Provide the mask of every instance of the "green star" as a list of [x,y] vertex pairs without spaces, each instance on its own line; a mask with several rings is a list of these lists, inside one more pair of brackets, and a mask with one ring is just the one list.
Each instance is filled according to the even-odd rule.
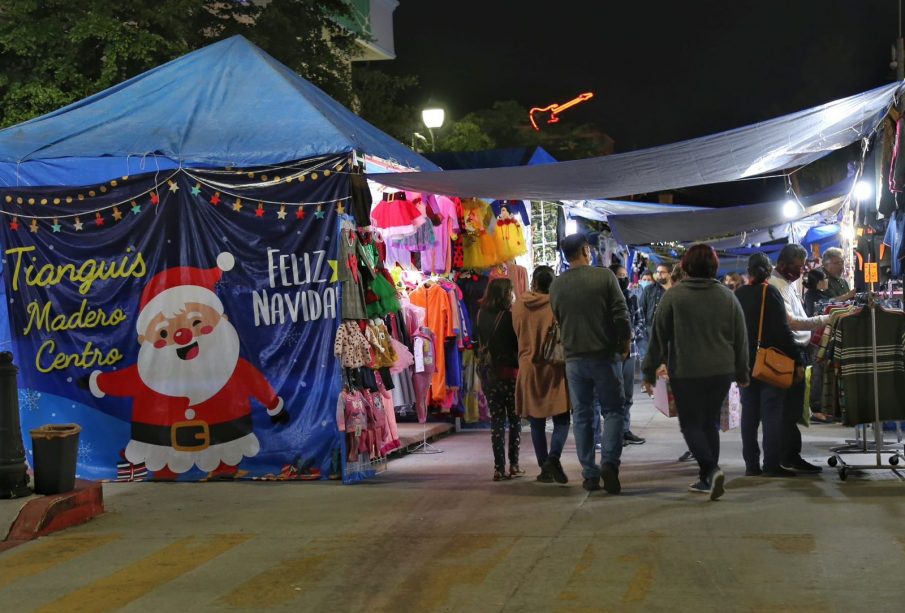
[[197,183],[191,190],[191,194],[194,196],[198,196],[201,192],[200,187]]
[[315,213],[315,217],[318,219],[323,219],[324,217],[326,212],[323,210],[317,210]]
[[59,223],[55,223],[51,225],[52,229],[52,233],[59,233],[61,230],[61,226]]
[[141,211],[141,207],[139,204],[135,204],[131,209],[132,213],[136,215],[138,215]]

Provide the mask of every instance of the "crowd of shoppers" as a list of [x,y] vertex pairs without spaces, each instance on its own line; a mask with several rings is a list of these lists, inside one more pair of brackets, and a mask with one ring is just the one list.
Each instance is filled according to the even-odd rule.
[[[741,432],[746,475],[783,478],[822,470],[801,458],[801,436],[797,426],[804,404],[805,368],[814,358],[808,351],[811,331],[830,323],[832,317],[815,312],[822,299],[851,297],[842,275],[841,252],[828,249],[820,267],[809,271],[802,284],[808,289],[803,299],[796,287],[808,255],[800,245],[789,244],[780,251],[775,270],[766,254],[756,253],[749,258],[746,275],[730,274],[718,280],[719,261],[713,248],[702,243],[689,248],[675,268],[659,264],[652,276],[645,272],[637,288],[631,288],[626,268],[619,264],[606,268],[592,266],[592,251],[584,234],[572,234],[561,240],[561,249],[570,267],[557,277],[552,267],[538,266],[533,273],[530,290],[514,301],[512,282],[504,278],[490,281],[477,318],[477,340],[486,350],[481,374],[491,416],[494,481],[524,475],[519,465],[520,421],[528,419],[539,472],[537,482],[568,484],[561,460],[571,423],[585,490],[620,493],[622,486],[619,476],[623,446],[645,442],[630,430],[636,363],[642,359],[642,388],[651,395],[657,378],[668,378],[688,452],[682,458],[697,460],[699,477],[688,489],[716,500],[725,493],[725,476],[720,466],[720,412],[733,381],[740,389],[742,412]],[[758,347],[774,349],[792,358],[796,366],[794,382],[787,390],[752,376]],[[565,364],[557,364],[541,358],[549,333],[558,328]],[[509,426],[508,469],[504,437]],[[547,422],[552,419],[552,437],[547,438]]]

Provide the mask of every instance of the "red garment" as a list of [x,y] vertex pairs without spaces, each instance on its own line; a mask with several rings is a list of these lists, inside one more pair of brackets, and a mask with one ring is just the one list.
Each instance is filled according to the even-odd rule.
[[97,374],[96,386],[105,395],[133,398],[132,421],[149,425],[169,426],[187,420],[186,411],[190,409],[195,413],[191,419],[212,424],[231,421],[251,414],[250,397],[254,397],[268,409],[268,413],[275,414],[283,402],[260,371],[241,357],[232,376],[220,391],[210,398],[198,404],[190,406],[188,398],[168,396],[158,393],[147,386],[139,375],[137,365],[133,365],[125,369]]

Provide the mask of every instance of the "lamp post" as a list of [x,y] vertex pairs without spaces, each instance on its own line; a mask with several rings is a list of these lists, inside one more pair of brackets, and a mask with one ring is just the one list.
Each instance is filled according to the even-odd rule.
[[0,355],[0,499],[28,496],[31,492],[28,486],[28,478],[26,472],[25,453],[21,435],[19,415],[18,396],[16,381],[17,368],[13,363],[13,354],[3,351]]
[[422,119],[424,124],[428,129],[431,139],[431,150],[435,152],[435,139],[433,129],[442,127],[445,119],[445,111],[441,108],[429,108],[422,110]]

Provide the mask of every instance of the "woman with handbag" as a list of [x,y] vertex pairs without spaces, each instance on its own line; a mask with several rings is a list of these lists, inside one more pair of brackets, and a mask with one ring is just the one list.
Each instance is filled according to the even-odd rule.
[[[564,484],[569,482],[559,461],[569,432],[570,418],[568,394],[566,386],[564,363],[554,364],[544,353],[552,353],[554,348],[547,348],[548,343],[559,343],[558,329],[549,300],[549,288],[556,275],[550,266],[539,266],[533,271],[531,290],[522,295],[512,307],[512,319],[518,343],[518,374],[516,382],[515,405],[518,416],[529,418],[532,440],[537,462],[542,472],[536,477],[538,482]],[[546,427],[548,417],[553,419],[553,431],[548,450]]]
[[[749,257],[747,268],[751,284],[739,288],[735,293],[744,313],[748,336],[749,362],[753,371],[750,387],[740,390],[742,409],[741,429],[746,476],[794,477],[797,473],[781,468],[782,418],[785,392],[794,378],[803,376],[798,349],[787,319],[785,305],[780,291],[767,283],[773,268],[769,259],[764,253],[755,253]],[[763,469],[760,464],[760,451],[757,434],[761,424],[763,429]],[[774,379],[760,373],[762,368],[768,368],[777,375]],[[781,355],[767,354],[766,351],[781,352]]]
[[[515,478],[525,474],[519,467],[519,455],[521,423],[515,409],[515,388],[518,369],[518,343],[513,326],[511,308],[513,300],[513,284],[508,278],[491,279],[482,300],[476,323],[478,345],[478,372],[488,404],[491,422],[491,436],[494,459],[494,481]],[[505,430],[507,421],[509,428],[509,472],[506,471]]]
[[657,309],[648,352],[643,365],[645,391],[652,395],[659,365],[666,363],[683,436],[699,465],[699,480],[688,487],[692,492],[709,494],[711,501],[724,495],[725,476],[719,466],[719,432],[721,407],[733,381],[745,388],[749,380],[747,333],[741,307],[732,292],[716,279],[719,261],[713,248],[704,244],[696,244],[687,250],[682,259],[682,268],[689,277],[665,293]]

